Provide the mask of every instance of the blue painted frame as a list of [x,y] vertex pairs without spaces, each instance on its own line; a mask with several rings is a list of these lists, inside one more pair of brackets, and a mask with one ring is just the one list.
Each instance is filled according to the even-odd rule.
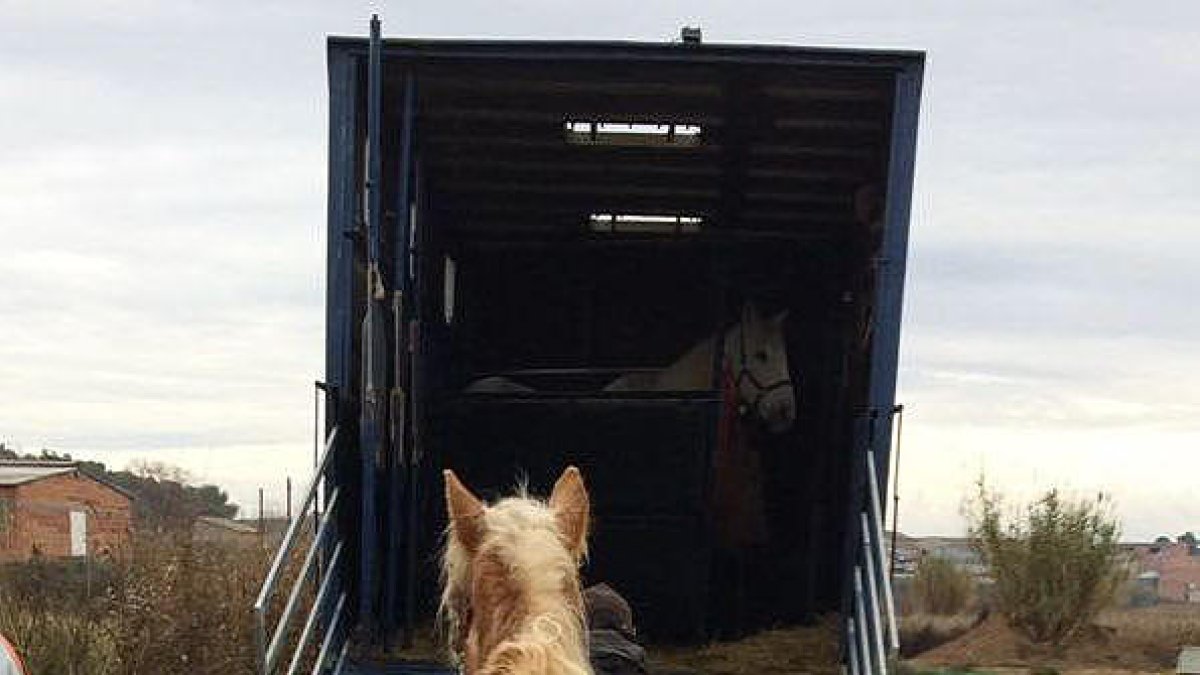
[[[359,205],[355,174],[357,161],[358,109],[360,59],[351,53],[331,50],[328,59],[329,112],[330,126],[329,132],[326,243],[327,253],[325,381],[327,385],[325,431],[327,436],[335,426],[346,431],[354,428],[353,388],[354,382],[354,290],[355,242],[350,235],[355,227]],[[333,471],[334,481],[341,486],[353,482],[347,462],[353,460],[347,443],[340,443]],[[356,541],[360,535],[347,515],[353,515],[352,509],[343,509],[339,517],[339,530]],[[326,499],[333,486],[326,485]],[[357,580],[347,579],[354,586]]]
[[895,403],[903,296],[905,281],[912,194],[915,176],[915,163],[923,70],[923,60],[898,71],[896,78],[885,220],[874,313],[874,339],[872,344],[869,405],[876,422],[869,443],[881,467],[879,487],[881,498],[886,499],[888,469],[890,460],[893,410]]
[[[856,454],[851,467],[851,490],[846,512],[846,533],[843,545],[843,559],[847,571],[855,566],[862,533],[859,514],[868,500],[865,465],[868,451],[874,450],[877,461],[880,500],[886,503],[890,463],[892,418],[895,399],[912,193],[915,175],[916,146],[924,63],[923,55],[896,71],[883,229],[877,266],[871,325],[872,333],[867,407],[855,418],[853,447]],[[843,585],[843,616],[850,616],[854,595],[851,575],[847,573]],[[845,638],[841,649],[847,656],[853,647]]]

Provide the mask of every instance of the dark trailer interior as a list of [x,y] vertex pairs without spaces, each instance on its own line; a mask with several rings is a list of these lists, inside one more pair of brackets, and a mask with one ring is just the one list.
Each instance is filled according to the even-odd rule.
[[[336,429],[323,492],[337,491],[336,537],[344,596],[344,623],[386,639],[430,621],[438,592],[436,554],[444,521],[440,469],[448,467],[489,498],[507,493],[522,475],[542,495],[567,462],[582,468],[596,512],[585,581],[610,583],[633,604],[640,637],[653,642],[692,643],[810,621],[832,612],[848,618],[881,601],[879,556],[863,547],[865,515],[885,492],[922,60],[922,53],[680,43],[453,41],[331,38],[328,47],[331,116],[327,333],[327,433]],[[786,344],[797,404],[795,424],[783,433],[750,432],[760,456],[769,541],[752,552],[731,557],[715,551],[712,528],[723,515],[710,505],[713,454],[723,410],[719,376],[703,391],[604,391],[617,373],[660,370],[698,341],[734,325],[748,301],[770,316],[787,309]],[[468,392],[470,383],[493,375],[523,385],[512,391]]]

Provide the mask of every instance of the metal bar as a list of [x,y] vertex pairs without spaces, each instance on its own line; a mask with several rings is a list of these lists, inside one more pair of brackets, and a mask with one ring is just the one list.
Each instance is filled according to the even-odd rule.
[[332,521],[332,515],[336,512],[339,492],[335,490],[331,495],[326,512],[326,517],[304,561],[276,625],[266,652],[265,669],[267,673],[273,672],[278,656],[277,652],[282,645],[302,591],[311,575],[314,563],[322,541],[329,530],[329,525]]
[[865,453],[869,449],[875,426],[875,415],[871,410],[857,412],[852,421],[853,427],[851,445],[853,456],[850,462],[849,473],[849,482],[843,520],[845,527],[841,544],[842,552],[842,559],[845,571],[841,578],[841,611],[843,615],[851,615],[854,610],[854,579],[851,573],[851,566],[857,564],[861,535],[858,531],[860,525],[859,514],[867,502],[865,491],[866,471]]
[[382,169],[382,146],[381,137],[382,115],[382,54],[381,25],[377,15],[373,15],[370,24],[370,38],[368,54],[367,167],[367,209],[369,233],[370,260],[377,265],[381,258],[382,193],[380,184]]
[[332,614],[332,619],[321,646],[316,660],[311,675],[318,675],[325,663],[328,657],[333,643],[337,636],[341,621],[344,615],[344,606],[347,599],[347,593],[343,591],[339,594],[338,599]]
[[414,158],[413,165],[410,239],[415,255],[411,262],[409,278],[417,287],[412,295],[410,331],[410,374],[411,408],[409,460],[407,481],[409,488],[406,498],[408,505],[408,516],[404,612],[406,646],[410,646],[416,620],[416,591],[420,559],[418,553],[419,540],[420,486],[421,468],[424,455],[423,423],[425,412],[423,396],[425,358],[428,353],[427,331],[422,329],[423,312],[430,308],[422,300],[431,296],[428,275],[423,275],[418,252],[432,250],[431,240],[432,228],[424,225],[428,195],[425,174],[419,159]]
[[849,666],[849,671],[850,675],[860,675],[860,671],[857,648],[856,630],[853,618],[846,618],[847,652],[847,659]]
[[[312,632],[330,589],[333,575],[328,575],[320,584],[311,609],[302,629],[287,671],[288,675],[295,675],[299,666],[305,650],[312,636]],[[336,545],[331,558],[330,565],[336,565],[341,555],[343,548],[343,544],[340,540]]]
[[378,15],[373,15],[370,24],[370,37],[368,54],[367,177],[366,181],[368,242],[367,285],[368,308],[362,324],[362,347],[363,393],[360,414],[361,422],[360,435],[361,519],[358,527],[359,585],[358,615],[360,623],[370,624],[374,613],[375,571],[378,528],[376,509],[376,483],[379,455],[383,441],[383,419],[386,413],[383,398],[385,389],[387,350],[383,333],[385,292],[380,269],[382,242],[382,192],[381,188],[382,154],[381,130],[382,120],[382,43]]
[[407,301],[411,296],[410,237],[413,227],[411,201],[412,197],[413,121],[415,114],[415,88],[414,73],[408,72],[405,84],[401,142],[401,157],[396,224],[393,239],[392,293],[393,351],[392,413],[391,418],[392,453],[389,459],[388,509],[387,530],[390,534],[385,543],[385,578],[383,606],[385,637],[396,627],[396,604],[401,571],[401,546],[407,529],[403,522],[402,501],[407,481],[408,451],[406,440],[409,422],[408,410],[411,381],[406,381],[405,361],[411,362],[412,349],[408,342],[408,323],[412,310]]
[[868,450],[867,455],[868,477],[871,515],[875,526],[871,534],[867,534],[866,523],[864,522],[864,538],[868,539],[873,535],[878,545],[870,548],[867,553],[876,567],[883,595],[883,608],[887,622],[890,650],[894,652],[900,650],[893,590],[889,576],[885,573],[883,555],[882,501],[879,492],[874,451]]
[[885,630],[890,634],[891,626],[884,626],[884,619],[881,613],[879,598],[879,584],[887,585],[886,579],[881,580],[877,577],[876,552],[873,544],[870,526],[867,513],[863,512],[861,516],[861,525],[866,583],[868,594],[868,605],[871,636],[878,660],[880,664],[886,663],[887,651],[884,644],[885,638]]
[[[265,578],[254,606],[256,612],[264,610],[275,587],[284,562],[294,547],[301,518],[290,523],[280,547],[276,552],[269,571]],[[306,490],[301,513],[307,510],[314,496],[321,477],[327,469],[334,454],[333,450],[338,440],[338,431],[336,426],[327,439],[325,448],[318,467],[311,479]],[[332,508],[332,497],[326,504],[326,514]]]
[[266,626],[265,607],[260,606],[256,603],[253,609],[255,630],[256,665],[259,675],[267,675],[266,666]]
[[863,673],[875,673],[869,643],[869,630],[866,624],[867,619],[865,610],[862,568],[855,564],[854,571],[855,615],[857,621],[858,643]]
[[903,421],[904,405],[896,405],[893,410],[897,417],[897,428],[895,436],[895,453],[891,463],[893,483],[892,490],[893,503],[892,524],[891,545],[888,572],[889,581],[894,582],[897,551],[899,494],[899,476],[901,443],[903,427]]
[[[313,443],[313,465],[314,475],[318,470],[320,463],[320,450],[321,446],[320,437],[320,398],[322,392],[320,386],[314,386]],[[321,511],[320,487],[316,488],[316,496],[313,504],[314,526],[314,534],[315,536],[317,526],[316,522],[320,519]],[[302,519],[306,516],[303,507],[299,512]]]
[[[270,570],[263,581],[263,587],[258,592],[258,597],[254,603],[254,627],[256,627],[256,641],[259,669],[260,673],[266,674],[266,607],[283,570],[283,562],[291,554],[296,542],[296,534],[299,530],[302,518],[294,520],[288,524],[288,529],[272,561]],[[316,493],[320,478],[328,467],[337,443],[337,430],[336,426],[325,442],[325,451],[320,460],[320,464],[308,482],[308,487],[305,491],[304,506],[300,507],[300,512],[304,513]],[[325,504],[325,515],[329,515],[332,505],[332,496]]]
[[337,662],[336,662],[332,675],[340,675],[342,672],[345,665],[349,646],[349,642],[348,640],[343,643]]

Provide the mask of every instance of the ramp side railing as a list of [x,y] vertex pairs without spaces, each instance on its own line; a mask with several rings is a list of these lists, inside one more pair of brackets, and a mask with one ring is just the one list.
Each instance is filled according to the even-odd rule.
[[852,581],[853,599],[850,616],[846,618],[846,665],[850,675],[884,675],[894,668],[899,652],[899,637],[893,592],[884,559],[883,516],[875,454],[873,450],[868,450],[865,457],[866,467],[867,501],[859,515],[860,546],[856,546],[856,555]]
[[[259,675],[274,675],[285,662],[287,675],[303,672],[314,674],[339,673],[344,665],[348,643],[348,596],[345,565],[346,545],[337,530],[337,515],[342,506],[340,489],[327,477],[341,442],[336,426],[328,435],[297,515],[291,522],[273,560],[253,607],[257,655],[257,667]],[[280,583],[288,576],[302,540],[310,538],[303,559],[289,588],[279,588]],[[303,601],[312,598],[298,634],[292,628]],[[304,526],[311,510],[315,533]],[[283,605],[276,619],[269,616],[282,599]],[[319,509],[321,491],[325,491],[323,509]]]

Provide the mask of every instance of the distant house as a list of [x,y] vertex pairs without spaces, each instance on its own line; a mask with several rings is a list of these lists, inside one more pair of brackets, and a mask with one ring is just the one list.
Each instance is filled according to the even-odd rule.
[[18,561],[27,559],[36,553],[51,557],[65,558],[115,554],[130,542],[133,522],[133,496],[125,490],[81,471],[74,462],[19,460],[0,461],[0,561]]
[[[286,518],[247,519],[235,520],[210,516],[199,516],[193,524],[193,541],[200,543],[225,545],[243,548],[259,546],[269,550],[274,550],[279,546],[290,524]],[[311,528],[311,518],[306,518],[305,525]]]
[[1159,543],[1136,550],[1135,554],[1142,574],[1152,572],[1157,575],[1157,594],[1159,600],[1167,602],[1181,602],[1200,603],[1200,547],[1186,542]]
[[222,545],[238,548],[252,548],[262,545],[262,539],[257,528],[229,519],[210,516],[199,516],[193,524],[193,541],[198,543]]

